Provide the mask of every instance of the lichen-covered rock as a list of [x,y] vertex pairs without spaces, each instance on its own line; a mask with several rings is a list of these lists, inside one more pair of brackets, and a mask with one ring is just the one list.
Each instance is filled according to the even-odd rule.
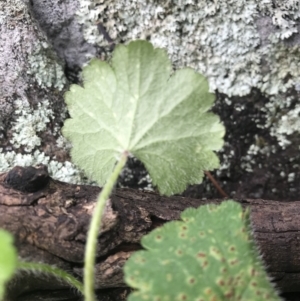
[[[4,92],[0,94],[0,135],[2,152],[13,151],[20,155],[20,150],[13,147],[9,141],[20,134],[14,130],[20,127],[15,122],[26,118],[14,115],[15,100],[25,101],[25,116],[48,118],[52,137],[55,129],[59,132],[64,112],[60,89],[63,85],[57,58],[48,42],[53,46],[59,58],[66,63],[65,68],[70,79],[77,78],[77,72],[93,55],[105,59],[110,58],[114,46],[135,39],[149,39],[155,46],[166,48],[175,68],[189,66],[201,72],[208,77],[211,90],[218,93],[215,111],[220,114],[227,128],[226,145],[220,154],[222,165],[218,175],[228,192],[240,196],[276,198],[289,195],[294,200],[300,191],[296,186],[300,161],[298,151],[300,129],[299,125],[300,57],[299,49],[300,41],[299,27],[300,7],[299,0],[251,0],[231,1],[183,0],[169,1],[137,0],[53,0],[49,1],[33,0],[29,1],[10,0],[0,3],[0,32],[3,37],[0,42],[0,87]],[[48,127],[37,134],[26,148],[47,156],[52,160],[53,156],[45,146]],[[66,145],[58,134],[54,134],[55,150],[58,146],[61,162],[66,160]],[[131,183],[136,176],[127,169],[127,183]],[[248,183],[253,183],[251,192],[241,192]],[[207,184],[202,191],[207,196],[212,196]],[[31,130],[37,133],[38,124],[25,131],[27,136]],[[54,110],[45,114],[33,110]],[[37,96],[33,91],[38,85],[40,90]],[[15,161],[6,161],[6,165],[15,164]],[[53,76],[53,70],[59,70],[57,76]],[[49,74],[43,71],[49,68]],[[144,180],[144,187],[149,182]]]
[[[280,41],[288,38],[297,32],[297,21],[300,15],[299,8],[295,0],[283,4],[278,0],[274,9],[272,0],[260,1],[256,0],[246,1],[184,1],[179,0],[161,3],[153,1],[137,1],[127,0],[119,1],[111,0],[105,1],[91,0],[89,1],[81,1],[81,7],[78,13],[80,22],[84,25],[86,40],[104,47],[111,43],[99,31],[96,24],[101,23],[106,29],[109,36],[116,44],[129,41],[133,39],[147,38],[158,47],[166,48],[176,67],[189,65],[209,77],[212,89],[228,95],[248,95],[254,86],[269,94],[276,94],[281,91],[285,92],[290,85],[284,82],[284,73],[279,73],[275,64],[281,67],[290,68],[289,62],[297,63],[299,59],[296,54],[288,47],[283,46]],[[299,84],[299,72],[294,69],[294,81]],[[282,62],[283,56],[288,61]],[[282,54],[289,54],[288,58]],[[267,61],[262,65],[262,60]],[[269,77],[265,78],[268,73]]]
[[[130,41],[137,38],[148,39],[156,46],[166,48],[176,68],[184,66],[190,66],[203,73],[209,78],[211,90],[226,94],[228,97],[248,95],[254,87],[271,99],[264,109],[268,119],[265,125],[278,140],[283,148],[292,142],[287,138],[292,132],[285,127],[280,111],[276,117],[279,122],[273,123],[273,109],[277,107],[290,110],[295,97],[290,96],[286,102],[286,92],[292,89],[300,90],[299,52],[300,36],[298,32],[298,21],[300,13],[298,0],[281,1],[259,0],[243,1],[176,1],[160,3],[154,1],[108,0],[48,1],[46,5],[42,0],[32,0],[30,7],[40,26],[47,34],[59,56],[65,60],[69,68],[77,70],[93,56],[97,54],[103,58],[109,58],[112,49],[111,45]],[[289,121],[293,119],[294,112],[288,116]],[[293,126],[294,132],[298,132],[298,128]],[[81,29],[80,23],[83,28],[83,35]]]
[[0,92],[0,173],[5,171],[16,165],[34,165],[40,163],[49,165],[52,176],[61,180],[77,182],[81,180],[80,173],[68,160],[68,146],[65,142],[61,143],[60,127],[67,114],[63,100],[63,94],[68,85],[64,72],[64,64],[58,58],[39,26],[32,17],[28,8],[29,2],[18,0],[0,1]]

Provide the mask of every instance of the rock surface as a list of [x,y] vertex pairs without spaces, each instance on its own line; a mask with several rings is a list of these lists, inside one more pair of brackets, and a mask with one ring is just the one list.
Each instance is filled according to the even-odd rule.
[[[296,200],[300,192],[297,183],[299,176],[299,136],[300,126],[299,119],[300,105],[298,100],[300,87],[299,22],[300,13],[298,1],[228,1],[209,2],[192,0],[184,4],[180,1],[161,3],[148,1],[56,0],[10,0],[0,2],[0,92],[0,171],[5,171],[16,165],[34,165],[40,163],[47,164],[50,174],[57,179],[77,183],[86,181],[83,174],[70,162],[69,152],[70,146],[61,136],[60,129],[67,115],[63,101],[63,93],[68,87],[68,82],[80,82],[80,69],[93,55],[106,60],[110,56],[115,44],[127,42],[132,39],[147,38],[156,46],[166,48],[176,68],[190,66],[205,74],[210,81],[211,89],[217,92],[216,110],[227,127],[226,143],[220,155],[221,168],[214,174],[229,196]],[[120,184],[135,187],[148,187],[152,184],[140,163],[132,160]],[[202,185],[189,188],[186,193],[198,197],[214,197],[218,194],[206,180]]]

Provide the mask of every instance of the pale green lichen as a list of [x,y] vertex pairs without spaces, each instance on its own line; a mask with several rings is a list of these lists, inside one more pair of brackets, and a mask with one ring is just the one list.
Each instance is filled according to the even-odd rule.
[[278,0],[265,0],[261,1],[257,1],[258,8],[261,13],[272,18],[272,22],[277,28],[276,32],[275,37],[279,38],[283,40],[288,38],[294,34],[294,33],[298,33],[297,22],[300,16],[300,11],[299,0],[288,0],[284,1]]
[[287,139],[286,135],[290,135],[296,132],[299,132],[300,128],[300,117],[299,119],[300,111],[300,106],[298,105],[292,110],[291,110],[281,117],[278,123],[278,127],[274,128],[271,129],[274,131],[270,132],[279,139],[279,144],[284,147],[287,145],[292,144],[290,143],[292,142]]
[[[47,129],[47,125],[54,114],[50,106],[49,101],[45,100],[41,103],[38,104],[36,109],[32,109],[28,103],[24,103],[24,101],[16,100],[15,102],[16,108],[15,115],[18,116],[13,124],[12,130],[13,134],[11,141],[14,150],[23,147],[25,152],[29,152],[31,154],[23,154],[13,150],[4,152],[0,148],[0,172],[6,172],[14,166],[27,166],[41,164],[47,165],[50,176],[58,180],[77,184],[86,182],[84,175],[75,165],[68,161],[63,162],[59,162],[52,158],[46,156],[43,152],[36,148],[40,146],[42,141],[38,134]],[[60,135],[57,140],[57,145],[63,149],[70,149],[70,144]]]
[[49,101],[45,100],[37,105],[37,109],[33,110],[28,103],[24,103],[25,101],[17,100],[15,102],[16,110],[14,114],[18,116],[13,124],[12,130],[13,134],[10,142],[13,144],[14,148],[18,148],[23,145],[26,152],[31,152],[35,147],[41,145],[41,139],[38,135],[39,132],[46,130],[47,124],[53,116],[53,111],[49,107]]
[[49,47],[48,43],[44,42],[37,45],[35,49],[32,54],[28,58],[29,68],[27,73],[33,76],[41,88],[50,88],[52,87],[57,88],[60,92],[64,88],[66,84],[66,80],[64,72],[62,66],[58,64],[55,57],[52,58],[49,52],[48,47]]
[[[155,46],[166,48],[176,68],[184,66],[189,66],[203,73],[208,77],[211,90],[217,90],[230,96],[240,96],[249,94],[252,88],[258,88],[269,94],[274,94],[278,91],[285,91],[291,84],[285,82],[285,74],[289,69],[291,61],[297,64],[300,60],[296,53],[288,56],[286,63],[281,60],[290,52],[289,48],[278,44],[278,39],[291,36],[297,29],[295,21],[300,17],[297,5],[291,0],[288,4],[276,3],[273,9],[273,1],[246,0],[242,1],[173,1],[159,2],[138,0],[134,1],[130,0],[116,1],[112,0],[104,1],[99,0],[91,1],[80,1],[81,7],[78,12],[80,22],[84,24],[84,33],[87,41],[97,43],[102,47],[110,44],[97,29],[96,22],[101,22],[116,44],[126,41],[148,38]],[[268,37],[270,41],[262,45],[259,31],[255,21],[261,16],[268,16],[272,19],[274,27],[279,27]],[[300,80],[300,71],[294,69],[293,78]],[[269,62],[267,66],[262,66],[262,58]],[[266,67],[272,70],[271,74],[264,74]],[[281,73],[277,72],[280,66]]]
[[62,163],[52,159],[48,156],[38,150],[37,150],[32,154],[21,154],[14,151],[7,152],[2,154],[0,148],[0,172],[6,172],[10,170],[12,166],[34,166],[38,164],[42,164],[47,165],[48,169],[49,175],[58,180],[71,183],[78,184],[86,182],[83,174],[75,165],[68,161]]

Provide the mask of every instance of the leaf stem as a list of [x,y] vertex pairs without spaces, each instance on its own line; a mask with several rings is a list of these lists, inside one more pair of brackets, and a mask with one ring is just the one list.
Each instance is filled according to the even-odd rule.
[[101,192],[98,198],[91,221],[90,226],[88,233],[85,253],[84,278],[84,291],[85,301],[95,301],[94,276],[94,270],[96,253],[97,243],[97,238],[100,229],[103,212],[105,207],[106,201],[109,197],[118,178],[121,172],[127,161],[128,156],[128,152],[125,151],[119,161],[116,165],[112,173],[108,179]]
[[19,261],[17,264],[17,269],[22,270],[29,271],[33,273],[37,273],[38,272],[43,273],[46,275],[51,275],[66,282],[67,283],[71,286],[77,289],[82,295],[84,294],[83,285],[83,284],[70,274],[65,271],[47,264],[41,263],[29,262]]
[[221,187],[215,179],[211,174],[209,171],[204,171],[205,174],[210,180],[216,188],[221,195],[222,197],[227,198],[228,198],[228,195],[226,193]]

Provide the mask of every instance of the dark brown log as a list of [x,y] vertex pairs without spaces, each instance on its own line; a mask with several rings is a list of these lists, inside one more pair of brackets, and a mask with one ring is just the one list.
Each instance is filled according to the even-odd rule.
[[[15,235],[16,245],[22,258],[26,260],[49,263],[66,270],[81,279],[84,254],[84,249],[89,221],[95,205],[95,201],[100,191],[97,186],[73,185],[53,180],[47,174],[47,170],[42,166],[36,169],[16,167],[8,173],[0,174],[0,227],[6,229]],[[208,203],[218,203],[223,200],[201,200],[179,197],[163,197],[155,193],[125,189],[115,191],[106,206],[103,226],[99,232],[96,271],[96,286],[102,296],[102,300],[125,300],[128,290],[123,282],[122,267],[127,258],[136,250],[140,249],[139,242],[142,236],[157,227],[168,221],[178,219],[181,212],[188,207],[196,207]],[[238,200],[244,207],[251,206],[251,218],[256,239],[270,274],[282,292],[300,292],[300,202],[284,202],[246,199],[248,200]],[[58,290],[68,288],[65,284],[40,275],[25,275],[21,273],[10,283],[11,289],[7,300],[28,300],[33,297],[17,297],[36,290],[40,292],[52,290],[53,295]],[[68,299],[53,298],[50,300],[77,300],[73,293],[69,293],[73,296]]]

